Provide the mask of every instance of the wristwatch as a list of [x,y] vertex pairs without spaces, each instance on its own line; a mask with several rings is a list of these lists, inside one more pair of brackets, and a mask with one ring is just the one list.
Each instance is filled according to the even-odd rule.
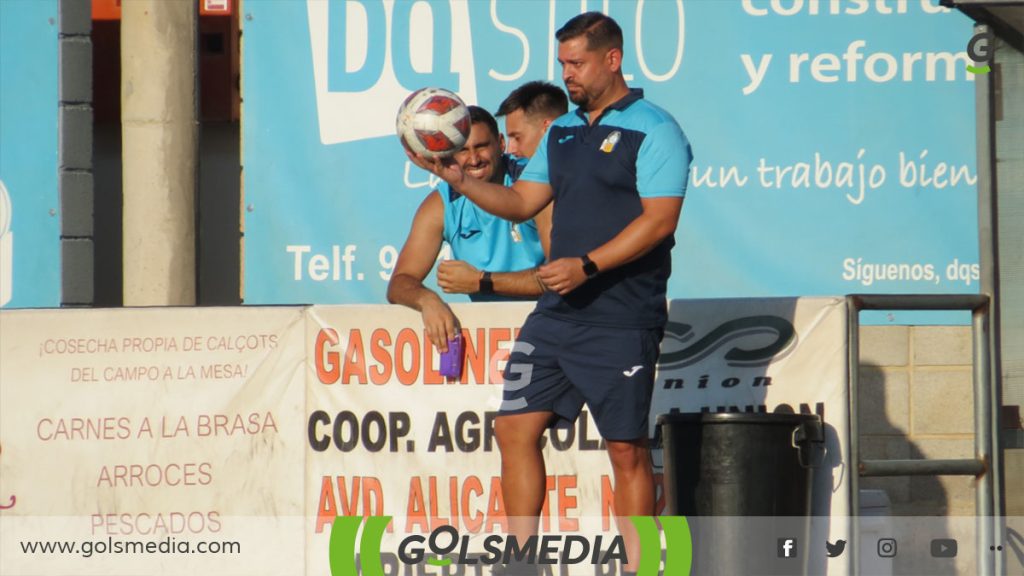
[[587,254],[582,255],[583,270],[586,275],[588,280],[596,277],[600,272],[597,264],[593,262]]
[[483,294],[494,294],[494,287],[491,272],[487,271],[484,271],[479,281],[479,288],[478,293]]

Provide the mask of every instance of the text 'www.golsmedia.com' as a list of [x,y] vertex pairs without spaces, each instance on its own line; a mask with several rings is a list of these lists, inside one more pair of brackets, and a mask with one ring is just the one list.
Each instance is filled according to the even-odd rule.
[[73,554],[88,558],[94,555],[123,554],[241,554],[241,544],[236,541],[204,541],[192,542],[169,537],[158,541],[135,541],[107,539],[103,540],[70,541],[66,540],[40,541],[21,541],[20,544],[23,554]]

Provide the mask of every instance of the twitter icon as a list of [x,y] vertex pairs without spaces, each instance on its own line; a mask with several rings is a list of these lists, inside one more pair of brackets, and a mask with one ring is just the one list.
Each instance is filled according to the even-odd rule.
[[846,543],[846,541],[841,539],[834,544],[826,541],[827,556],[831,558],[840,556],[844,552]]

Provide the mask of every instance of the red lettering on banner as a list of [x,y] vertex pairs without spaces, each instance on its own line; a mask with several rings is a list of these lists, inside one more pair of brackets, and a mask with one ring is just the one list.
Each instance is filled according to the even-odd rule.
[[204,532],[215,533],[221,531],[220,513],[216,511],[203,512],[193,511],[188,513],[182,512],[157,513],[153,514],[144,512],[136,514],[123,513],[91,514],[91,531],[94,536],[98,533],[110,536],[139,534],[144,535],[160,535],[188,533],[198,534]]
[[423,338],[423,368],[424,366],[423,383],[426,385],[437,385],[444,384],[445,380],[441,375],[439,371],[435,366],[433,361],[435,348],[432,342],[424,329]]
[[414,526],[418,526],[418,530],[423,533],[430,532],[429,522],[426,517],[426,508],[421,481],[421,477],[415,476],[410,478],[410,485],[407,503],[405,532],[409,533],[413,532]]
[[495,328],[490,330],[489,339],[489,349],[490,355],[489,368],[489,382],[494,383],[503,383],[503,379],[502,370],[498,368],[498,363],[508,360],[510,350],[500,347],[501,343],[511,342],[511,330],[507,328]]
[[325,351],[327,345],[335,346],[339,344],[339,339],[337,331],[332,328],[326,328],[319,331],[316,338],[314,350],[314,358],[318,379],[324,384],[333,384],[337,382],[340,376],[339,355],[336,351]]
[[[448,488],[447,495],[450,512],[448,516],[440,516],[442,494],[438,489],[438,476],[415,477],[410,478],[406,515],[406,531],[411,532],[415,530],[425,533],[430,532],[441,526],[449,525],[459,529],[460,522],[466,531],[478,534],[486,522],[487,530],[494,530],[497,526],[502,530],[507,530],[507,521],[501,491],[500,478],[492,477],[489,486],[489,494],[486,494],[481,479],[476,476],[469,476],[463,480],[458,477],[448,477]],[[488,497],[486,509],[482,507],[483,502],[478,500]]]
[[[409,506],[407,514],[410,518],[406,526],[419,525],[424,532],[430,532],[439,527],[452,524],[458,510],[453,509],[452,518],[441,518],[437,516],[438,499],[437,494],[437,477],[433,476],[427,477],[427,494],[423,493],[423,479],[415,476],[409,480]],[[428,507],[430,516],[426,516]]]
[[49,418],[42,418],[37,423],[37,437],[42,441],[61,440],[113,440],[126,439],[131,436],[130,419],[126,417],[105,417],[101,418],[59,418],[55,421]]
[[471,497],[474,492],[478,495],[483,495],[484,491],[480,479],[476,476],[469,476],[463,485],[461,493],[462,509],[462,515],[466,529],[471,533],[478,533],[483,525],[484,514],[478,512],[472,515],[467,514],[471,507]]
[[614,516],[614,493],[609,475],[601,475],[601,490],[600,507],[602,519],[602,530],[606,531],[610,530],[611,524],[611,520]]
[[[329,476],[323,476],[321,482],[321,488],[319,501],[317,509],[316,533],[322,533],[324,526],[332,525],[336,516],[352,516],[359,515],[363,516],[384,514],[384,501],[382,485],[379,479],[374,477],[362,477],[356,476],[351,478],[351,488],[347,487],[345,476],[337,476],[336,479]],[[360,510],[360,495],[362,499],[362,510]],[[393,528],[389,526],[387,532],[392,532]],[[337,494],[333,491],[337,485]]]
[[[399,333],[396,340],[394,355],[395,367],[399,382],[404,385],[411,385],[415,384],[419,374],[419,341],[417,333],[413,330],[409,328],[404,328]],[[411,349],[409,355],[404,351],[407,346]],[[411,365],[406,366],[407,358]]]
[[503,532],[507,532],[508,526],[502,491],[499,477],[492,477],[491,481],[490,494],[487,511],[486,531],[493,533],[497,527]]
[[579,527],[579,523],[578,518],[569,518],[569,511],[577,508],[577,499],[575,494],[570,495],[568,492],[570,489],[575,490],[577,486],[577,477],[574,475],[566,475],[562,476],[558,476],[557,506],[560,531],[576,531]]
[[[333,525],[334,520],[338,515],[333,486],[332,478],[325,475],[322,479],[320,496],[317,511],[317,518],[315,532],[321,533],[325,525]],[[338,482],[341,483],[340,477]]]
[[380,385],[385,384],[391,379],[392,373],[392,360],[387,348],[392,343],[390,333],[385,329],[379,328],[374,330],[371,336],[371,353],[374,359],[380,365],[379,369],[375,367],[370,369],[370,379],[373,384]]
[[257,435],[269,429],[278,432],[272,413],[268,411],[264,414],[256,413],[250,413],[244,419],[242,414],[235,414],[231,416],[221,414],[207,415],[198,415],[196,425],[196,437],[217,436],[248,435]]
[[367,384],[366,365],[361,333],[359,329],[352,329],[349,333],[341,380],[343,384],[350,384],[353,375],[357,377],[359,384]]
[[463,335],[465,360],[464,367],[460,382],[466,385],[469,381],[469,372],[472,371],[473,375],[473,382],[480,383],[485,382],[486,372],[485,373],[486,359],[486,342],[485,329],[479,328],[476,332],[476,339],[470,338],[468,329],[463,329],[462,333]]
[[[366,344],[360,329],[354,328],[349,331],[342,350],[342,340],[335,328],[323,328],[317,334],[314,346],[314,364],[318,380],[324,384],[365,384],[384,385],[395,379],[403,385],[480,384],[502,384],[500,365],[507,361],[511,342],[520,329],[506,328],[478,328],[473,331],[462,329],[465,368],[459,381],[446,381],[439,373],[434,346],[425,333],[421,334],[411,328],[404,328],[394,334],[383,328],[373,329],[368,346],[372,359],[367,363]],[[224,378],[245,376],[247,366],[240,364],[225,364],[214,367],[221,373],[212,375]]]
[[172,438],[176,437],[180,434],[184,436],[189,436],[189,431],[186,419],[183,415],[178,420],[177,424],[172,431],[168,431],[167,421],[167,417],[161,417],[161,438]]
[[459,480],[457,477],[449,477],[448,481],[449,485],[449,493],[448,497],[451,504],[451,525],[458,531],[460,521],[459,514],[459,506],[460,502],[459,497],[459,488],[458,490]]
[[102,466],[96,483],[96,487],[127,487],[190,486],[207,485],[212,482],[212,466],[209,462],[195,463],[190,462],[182,464],[173,463],[164,465],[152,464],[144,465],[138,464]]
[[577,508],[577,499],[575,495],[568,494],[569,489],[575,489],[577,485],[577,477],[573,475],[562,475],[556,476],[548,475],[545,487],[546,492],[544,501],[542,505],[541,518],[543,531],[551,531],[551,512],[552,500],[557,511],[558,531],[577,531],[579,525],[578,518],[569,518],[569,511]]

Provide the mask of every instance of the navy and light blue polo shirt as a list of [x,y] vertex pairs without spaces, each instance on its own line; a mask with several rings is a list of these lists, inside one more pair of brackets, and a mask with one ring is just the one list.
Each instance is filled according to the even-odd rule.
[[[444,201],[444,225],[443,238],[451,245],[453,258],[465,261],[479,269],[494,272],[511,272],[533,268],[544,262],[544,255],[537,228],[533,220],[517,224],[488,213],[445,184],[440,192]],[[505,171],[504,185],[511,186],[525,165],[525,159],[518,159],[502,154],[499,168]],[[470,294],[472,301],[495,301],[524,299],[491,294]]]
[[[551,259],[581,256],[609,241],[642,213],[641,198],[685,196],[689,166],[692,156],[689,142],[676,121],[669,113],[644,99],[642,89],[631,89],[629,94],[604,110],[597,122],[589,124],[585,113],[578,109],[560,117],[551,125],[520,179],[551,185],[554,192],[553,228],[551,242]],[[612,270],[604,271],[564,297],[547,291],[538,302],[537,311],[550,316],[584,324],[644,328],[661,328],[667,320],[666,287],[671,271],[671,251],[675,239],[670,236],[641,258]]]

